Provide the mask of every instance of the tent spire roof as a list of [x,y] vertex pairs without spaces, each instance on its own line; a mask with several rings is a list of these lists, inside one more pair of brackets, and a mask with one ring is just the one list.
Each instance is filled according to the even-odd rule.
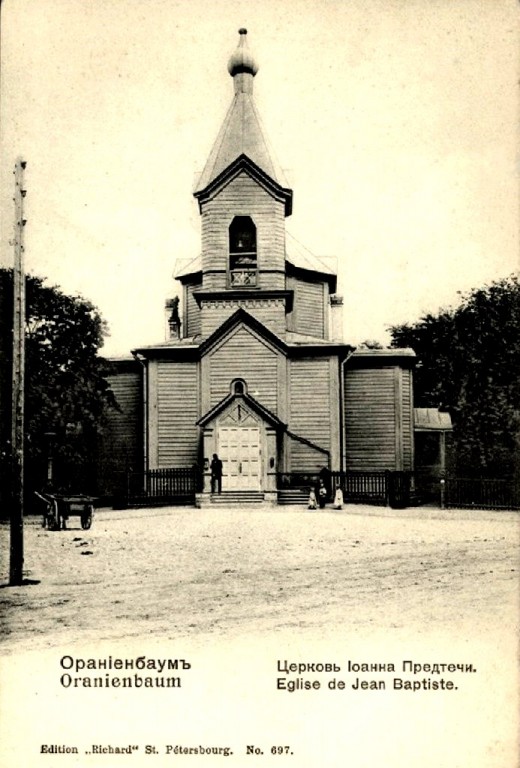
[[245,156],[253,163],[277,185],[291,194],[283,172],[277,162],[265,132],[253,98],[253,80],[258,70],[258,65],[247,44],[247,30],[242,27],[239,31],[239,42],[228,63],[228,70],[234,81],[234,97],[202,173],[193,192],[198,197],[222,173],[241,156]]

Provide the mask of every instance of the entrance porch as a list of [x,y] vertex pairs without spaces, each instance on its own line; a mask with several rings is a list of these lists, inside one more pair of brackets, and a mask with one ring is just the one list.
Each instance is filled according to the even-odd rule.
[[[201,501],[209,501],[212,495],[211,460],[216,454],[222,463],[221,495],[230,501],[232,493],[238,500],[241,494],[246,494],[245,498],[253,498],[256,493],[260,499],[276,500],[276,470],[279,464],[285,427],[275,415],[271,413],[250,396],[244,393],[234,393],[227,397],[200,420],[199,425],[202,429],[202,439],[204,463]],[[220,494],[213,494],[214,498]]]

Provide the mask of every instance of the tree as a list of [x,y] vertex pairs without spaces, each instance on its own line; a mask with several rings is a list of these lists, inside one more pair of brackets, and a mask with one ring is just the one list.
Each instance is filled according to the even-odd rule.
[[[98,439],[107,408],[116,404],[106,377],[110,366],[98,353],[108,329],[96,308],[88,301],[79,296],[69,296],[55,286],[46,286],[42,277],[26,276],[25,414],[25,448],[26,486],[29,491],[43,486],[47,477],[47,461],[49,450],[54,452],[55,484],[62,490],[92,492],[95,488],[95,463]],[[0,269],[0,366],[3,371],[0,396],[3,402],[0,432],[4,456],[9,454],[10,420],[10,397],[5,398],[9,389],[12,339],[12,270]]]
[[372,339],[366,339],[357,346],[360,348],[376,350],[380,350],[384,348],[382,344],[378,340]]
[[513,275],[463,295],[459,307],[439,311],[437,315],[427,314],[414,324],[390,327],[393,347],[410,346],[419,357],[414,380],[414,404],[419,407],[436,407],[450,412],[454,425],[454,445],[458,472],[500,476],[516,473],[520,470],[520,284],[518,278]]

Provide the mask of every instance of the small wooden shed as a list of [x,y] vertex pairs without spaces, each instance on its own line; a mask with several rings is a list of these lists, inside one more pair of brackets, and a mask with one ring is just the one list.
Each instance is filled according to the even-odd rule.
[[415,473],[417,490],[426,496],[436,498],[439,492],[439,479],[446,474],[447,466],[447,454],[449,446],[449,437],[453,429],[450,413],[434,408],[414,408]]

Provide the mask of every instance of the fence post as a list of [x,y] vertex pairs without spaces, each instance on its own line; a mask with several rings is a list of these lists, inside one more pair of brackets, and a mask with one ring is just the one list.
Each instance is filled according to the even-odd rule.
[[130,470],[127,469],[126,474],[126,492],[125,507],[127,508],[129,507],[130,497]]
[[385,506],[390,506],[390,479],[391,475],[389,470],[385,470]]
[[440,505],[441,509],[445,509],[445,487],[446,483],[445,478],[444,476],[441,476],[440,481]]

